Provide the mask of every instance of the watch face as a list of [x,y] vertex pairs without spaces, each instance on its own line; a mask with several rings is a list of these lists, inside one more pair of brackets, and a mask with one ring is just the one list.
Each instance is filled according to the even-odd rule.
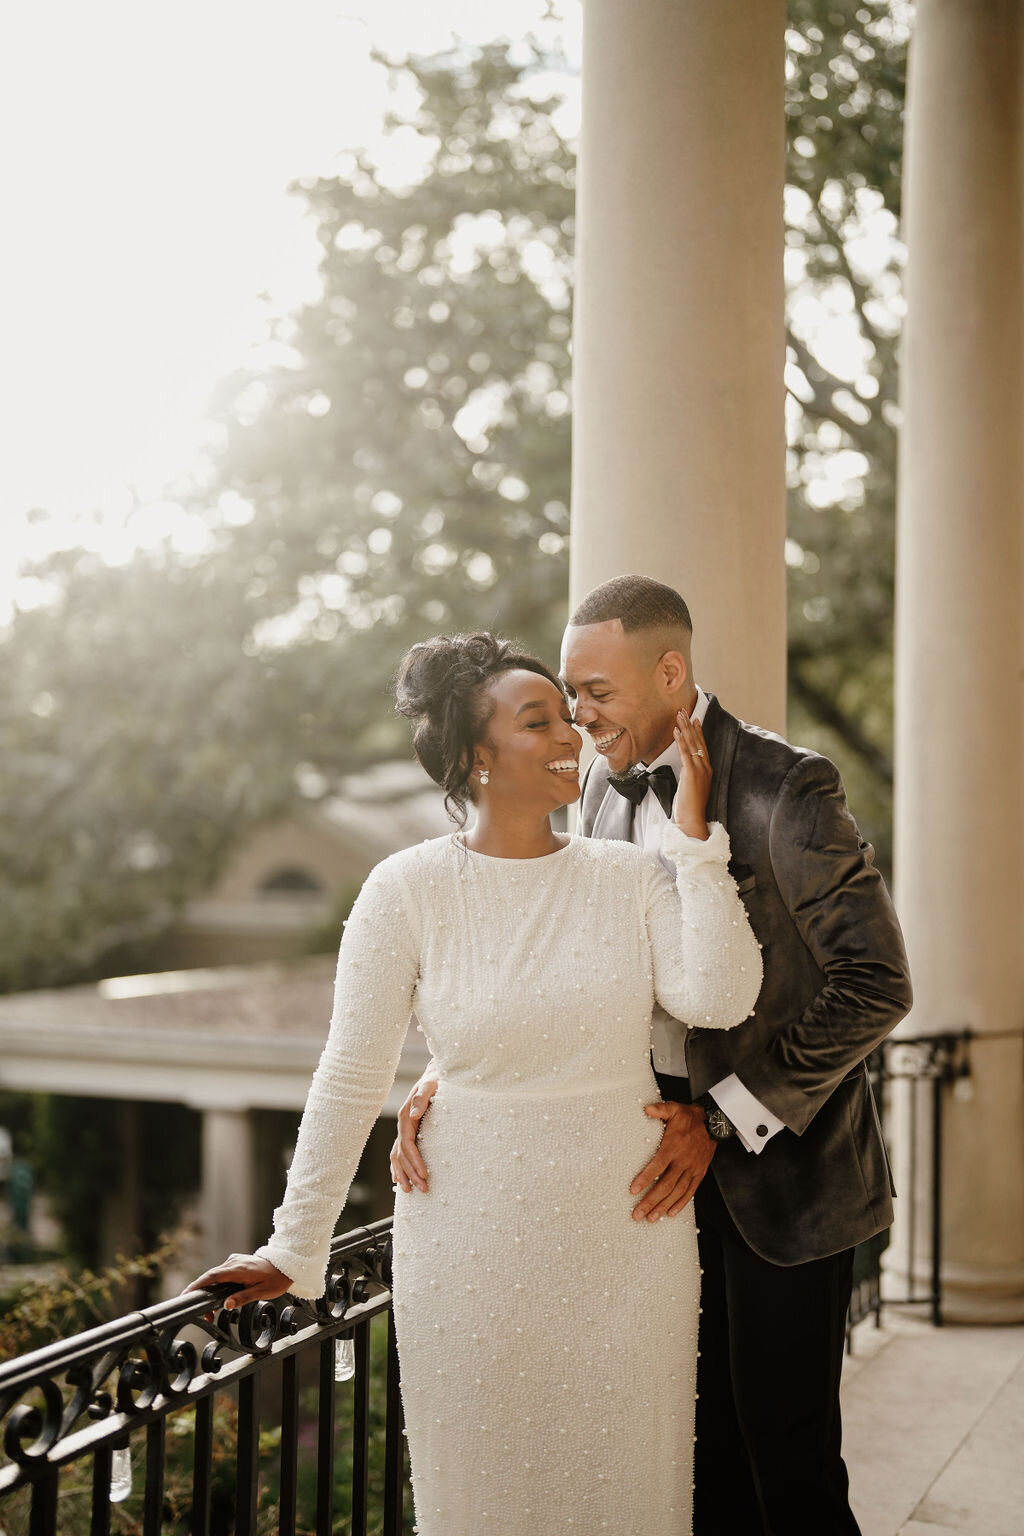
[[728,1139],[732,1132],[732,1126],[724,1112],[716,1108],[706,1112],[708,1134],[716,1141]]
[[732,1123],[710,1095],[710,1093],[704,1093],[695,1101],[704,1109],[707,1131],[712,1140],[719,1141],[727,1139],[733,1134],[734,1128]]

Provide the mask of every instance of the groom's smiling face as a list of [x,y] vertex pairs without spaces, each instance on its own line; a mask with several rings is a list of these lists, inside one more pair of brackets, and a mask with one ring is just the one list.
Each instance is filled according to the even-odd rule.
[[620,619],[567,628],[563,639],[561,671],[577,728],[586,731],[596,751],[606,759],[613,774],[625,773],[636,762],[650,763],[671,744],[680,690],[687,686],[687,667],[678,651],[663,649],[664,638],[659,630],[625,634]]

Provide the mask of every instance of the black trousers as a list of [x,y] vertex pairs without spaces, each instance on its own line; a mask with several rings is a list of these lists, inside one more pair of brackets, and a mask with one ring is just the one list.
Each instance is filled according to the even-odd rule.
[[[718,1188],[713,1163],[695,1196],[702,1278],[696,1417],[694,1536],[859,1536],[859,1528],[848,1503],[848,1474],[842,1458],[839,1393],[846,1320],[851,1291],[853,1250],[788,1268],[771,1264],[753,1251],[736,1228]],[[659,1078],[663,1097],[688,1102],[685,1080]]]

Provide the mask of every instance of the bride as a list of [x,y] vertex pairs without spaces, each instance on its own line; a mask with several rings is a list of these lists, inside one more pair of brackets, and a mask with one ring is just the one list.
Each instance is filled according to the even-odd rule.
[[193,1284],[237,1283],[228,1307],[286,1292],[312,1298],[322,1292],[331,1235],[369,1132],[392,1084],[414,1007],[441,1079],[420,1139],[431,1174],[429,1189],[397,1190],[394,1225],[394,1302],[419,1536],[530,1536],[537,1530],[658,1536],[691,1530],[693,1421],[699,1269],[692,1203],[671,1221],[634,1221],[630,1183],[656,1150],[658,1095],[649,1057],[652,1004],[702,1028],[735,1026],[752,1011],[760,984],[760,954],[728,870],[725,828],[704,821],[711,774],[700,726],[678,716],[679,785],[660,851],[677,867],[675,886],[658,859],[630,845],[556,834],[549,814],[579,797],[578,738],[557,679],[544,664],[491,634],[435,638],[410,650],[399,669],[397,708],[414,722],[414,747],[462,829],[393,855],[374,868],[354,905],[341,945],[330,1033],[311,1086],[284,1197],[270,1241],[253,1256],[233,1255]]

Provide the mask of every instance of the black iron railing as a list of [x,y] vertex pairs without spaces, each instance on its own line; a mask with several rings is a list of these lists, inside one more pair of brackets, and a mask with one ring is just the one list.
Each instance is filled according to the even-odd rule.
[[[957,1032],[886,1040],[869,1058],[868,1067],[875,1097],[882,1109],[884,1122],[891,1122],[895,1109],[895,1094],[904,1096],[904,1137],[908,1152],[906,1200],[913,1202],[922,1183],[927,1187],[928,1213],[923,1223],[917,1211],[911,1211],[907,1226],[909,1295],[883,1298],[894,1305],[926,1307],[933,1326],[943,1324],[941,1284],[942,1244],[942,1173],[945,1100],[950,1091],[969,1091],[971,1073],[969,1043],[976,1037],[970,1029]],[[854,1284],[847,1335],[855,1324],[873,1313],[877,1325],[882,1317],[881,1260],[889,1235],[882,1234],[855,1250]],[[917,1286],[917,1243],[923,1226],[928,1257],[929,1279],[926,1289]],[[921,1141],[927,1140],[927,1166],[923,1171],[919,1166]]]
[[972,1030],[887,1040],[882,1058],[882,1092],[892,1114],[892,1096],[901,1090],[905,1096],[908,1195],[913,1201],[921,1184],[919,1165],[922,1121],[925,1125],[928,1199],[927,1238],[929,1277],[927,1289],[919,1292],[917,1281],[918,1212],[912,1211],[907,1226],[907,1268],[909,1295],[887,1298],[900,1305],[919,1305],[927,1308],[933,1326],[943,1325],[941,1282],[942,1249],[943,1143],[945,1105],[948,1092],[970,1091],[970,1043],[975,1037]]
[[[390,1284],[391,1219],[333,1240],[326,1295],[314,1304],[286,1298],[230,1311],[217,1307],[231,1286],[174,1298],[0,1365],[0,1529],[15,1502],[27,1505],[27,1536],[52,1536],[66,1528],[62,1482],[91,1460],[91,1478],[77,1480],[90,1505],[87,1522],[78,1513],[73,1529],[104,1536],[111,1530],[111,1493],[117,1494],[118,1453],[145,1439],[141,1524],[146,1536],[173,1529],[199,1536],[256,1536],[259,1529],[295,1536],[300,1478],[308,1482],[308,1459],[315,1461],[315,1531],[330,1536],[335,1527],[337,1379],[349,1373],[338,1369],[340,1343],[352,1342],[351,1533],[365,1536],[371,1516],[369,1475],[371,1407],[370,1324],[386,1313],[388,1334],[383,1376],[384,1490],[377,1489],[373,1525],[386,1536],[398,1536],[403,1527],[404,1447]],[[191,1439],[191,1479],[179,1520],[167,1506],[168,1428]],[[224,1456],[222,1413],[215,1430],[215,1402],[228,1386],[238,1394],[230,1415],[231,1509],[210,1511],[216,1459]],[[312,1446],[305,1447],[299,1383],[306,1376],[316,1397]],[[266,1441],[274,1445],[273,1509],[267,1509]]]

